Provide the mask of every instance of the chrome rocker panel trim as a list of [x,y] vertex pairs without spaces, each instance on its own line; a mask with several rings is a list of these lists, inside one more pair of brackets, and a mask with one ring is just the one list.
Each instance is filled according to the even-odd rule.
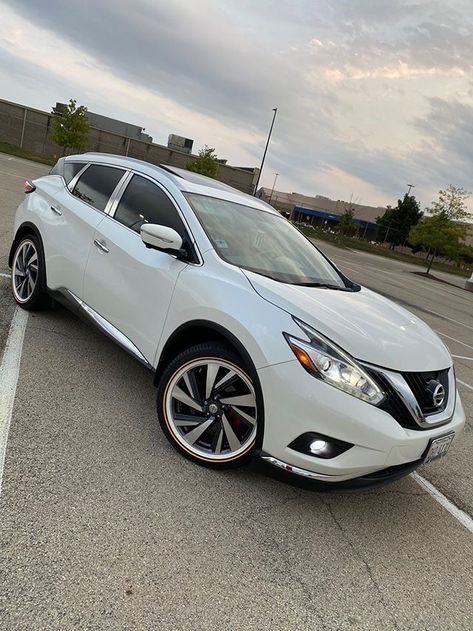
[[131,340],[127,337],[117,328],[69,290],[66,289],[61,292],[75,306],[79,313],[85,316],[87,320],[91,322],[104,333],[121,347],[137,359],[149,369],[154,371],[153,367],[147,360],[141,352]]

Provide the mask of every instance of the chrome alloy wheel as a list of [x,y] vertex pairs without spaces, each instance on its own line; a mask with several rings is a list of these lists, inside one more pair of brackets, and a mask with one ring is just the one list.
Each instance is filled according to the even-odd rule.
[[15,254],[12,267],[12,287],[15,298],[19,303],[26,303],[31,297],[35,289],[38,279],[38,266],[39,262],[37,249],[32,240],[27,239],[22,241]]
[[197,457],[209,462],[230,461],[250,450],[254,443],[257,431],[257,406],[254,388],[248,376],[236,365],[224,359],[210,358],[201,358],[190,361],[180,368],[169,381],[164,396],[164,408],[167,426],[175,438],[185,450]]

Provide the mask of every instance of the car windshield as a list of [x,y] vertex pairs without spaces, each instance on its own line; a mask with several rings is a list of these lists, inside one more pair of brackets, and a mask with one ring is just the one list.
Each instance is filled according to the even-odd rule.
[[311,243],[283,217],[266,211],[224,200],[198,194],[188,193],[186,197],[197,215],[218,254],[226,261],[242,268],[288,284],[320,286],[338,289],[347,289],[344,281],[334,268]]

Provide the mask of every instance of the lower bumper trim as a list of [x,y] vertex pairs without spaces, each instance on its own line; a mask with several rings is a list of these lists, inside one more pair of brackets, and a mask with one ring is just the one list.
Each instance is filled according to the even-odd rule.
[[320,474],[288,464],[270,455],[262,453],[261,457],[264,461],[281,469],[287,472],[304,477],[321,481],[332,482],[343,481],[352,478],[354,474],[336,476],[338,475],[332,475]]
[[351,474],[333,475],[329,475],[317,473],[288,464],[264,452],[260,452],[259,456],[263,462],[269,464],[274,471],[279,471],[285,481],[294,483],[298,480],[307,484],[312,484],[311,488],[318,491],[341,492],[378,488],[403,477],[407,475],[416,469],[422,464],[422,460],[418,460],[404,464],[393,466],[364,475],[356,477]]

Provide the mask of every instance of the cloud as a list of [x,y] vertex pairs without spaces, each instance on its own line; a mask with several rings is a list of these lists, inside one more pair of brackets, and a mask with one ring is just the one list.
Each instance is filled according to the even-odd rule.
[[[472,102],[473,23],[466,0],[376,0],[320,0],[278,1],[224,0],[174,1],[136,0],[132,7],[123,0],[97,0],[90,11],[74,1],[7,0],[4,4],[0,48],[5,60],[0,73],[14,77],[19,71],[43,88],[31,92],[36,107],[50,108],[54,101],[77,97],[96,111],[142,125],[162,143],[169,132],[194,137],[197,145],[210,144],[233,163],[258,165],[274,106],[280,108],[262,183],[269,184],[278,170],[281,188],[334,196],[362,195],[364,203],[391,203],[403,192],[406,182],[415,179],[416,192],[428,202],[433,191],[456,177],[466,179],[470,157],[465,141],[466,127],[447,120],[449,115],[463,115]],[[23,98],[27,90],[16,79],[7,84],[9,99]],[[438,124],[445,125],[441,134],[435,132]]]

